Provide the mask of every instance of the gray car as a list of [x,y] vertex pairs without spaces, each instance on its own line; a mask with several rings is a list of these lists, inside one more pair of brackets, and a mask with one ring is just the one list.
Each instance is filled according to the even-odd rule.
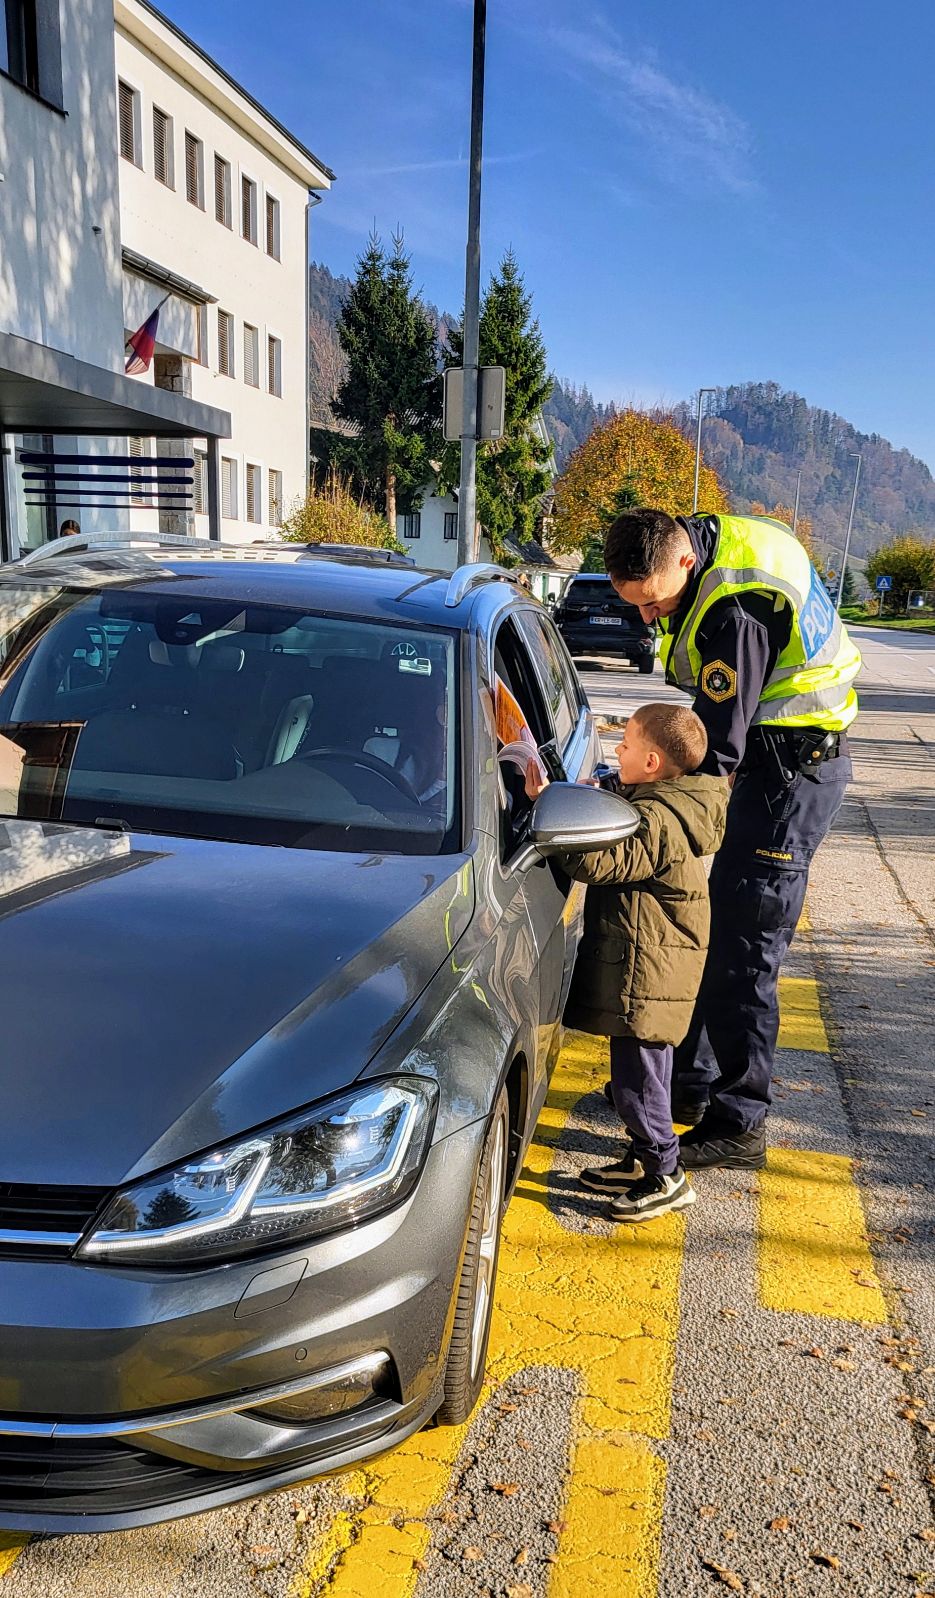
[[[390,560],[159,544],[43,554],[0,570],[0,985],[4,1111],[0,1134],[0,1525],[25,1531],[102,1531],[167,1519],[335,1471],[391,1448],[428,1421],[462,1422],[482,1386],[502,1216],[548,1088],[579,931],[581,892],[548,857],[566,847],[604,846],[632,832],[636,812],[615,794],[567,785],[591,775],[599,745],[572,663],[547,613],[495,568],[464,567],[451,578]],[[531,738],[555,780],[531,807],[521,772]],[[526,724],[504,753],[503,707]]]

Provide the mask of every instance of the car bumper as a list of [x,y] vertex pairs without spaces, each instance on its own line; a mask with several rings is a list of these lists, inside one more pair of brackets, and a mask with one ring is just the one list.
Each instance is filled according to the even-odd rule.
[[0,1260],[0,1525],[9,1530],[60,1533],[124,1529],[201,1511],[342,1469],[394,1447],[430,1418],[441,1400],[452,1305],[484,1128],[478,1123],[434,1145],[414,1194],[394,1213],[297,1251],[203,1271],[142,1271],[36,1260]]
[[617,655],[634,661],[651,655],[654,648],[653,638],[636,637],[632,634],[609,627],[576,626],[558,629],[571,655]]

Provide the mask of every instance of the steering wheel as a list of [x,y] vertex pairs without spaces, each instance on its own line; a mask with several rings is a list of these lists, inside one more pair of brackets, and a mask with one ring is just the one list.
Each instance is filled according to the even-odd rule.
[[297,757],[301,761],[324,765],[339,765],[367,769],[386,782],[416,804],[420,805],[419,797],[406,777],[387,762],[367,751],[351,751],[333,746],[324,746],[303,753]]

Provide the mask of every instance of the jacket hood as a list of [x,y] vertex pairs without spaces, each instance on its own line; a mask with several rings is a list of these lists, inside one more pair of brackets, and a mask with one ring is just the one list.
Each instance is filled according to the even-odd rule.
[[641,784],[623,792],[634,801],[651,801],[667,808],[677,818],[695,856],[702,857],[715,853],[723,839],[730,792],[726,778],[706,775],[689,775],[653,783]]

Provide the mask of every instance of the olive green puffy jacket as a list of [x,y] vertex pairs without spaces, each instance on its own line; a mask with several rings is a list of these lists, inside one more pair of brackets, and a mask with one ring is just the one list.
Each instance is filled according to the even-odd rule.
[[629,839],[605,851],[563,856],[559,863],[570,877],[588,884],[582,937],[565,1015],[567,1026],[602,1035],[636,1037],[646,1042],[677,1044],[686,1036],[700,983],[709,941],[710,913],[707,879],[702,859],[718,850],[724,834],[729,789],[725,778],[692,775],[621,790],[641,814],[640,827]]

